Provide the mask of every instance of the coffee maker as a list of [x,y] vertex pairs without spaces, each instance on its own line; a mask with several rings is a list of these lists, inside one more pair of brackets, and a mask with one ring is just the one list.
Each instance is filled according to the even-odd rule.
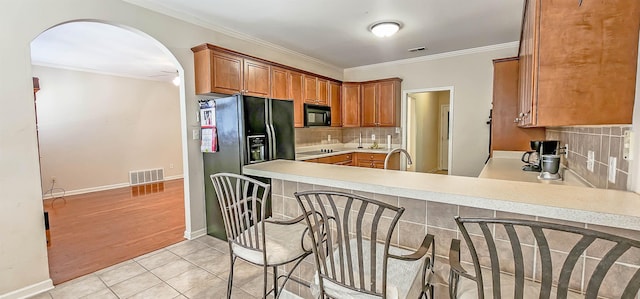
[[559,141],[555,140],[532,140],[530,143],[531,150],[524,153],[521,159],[526,164],[521,168],[525,171],[544,172],[557,174],[558,168],[554,171],[552,166],[548,161],[547,164],[542,163],[545,161],[556,160],[550,156],[557,156],[558,162],[557,164],[559,169],[559,162],[558,149]]

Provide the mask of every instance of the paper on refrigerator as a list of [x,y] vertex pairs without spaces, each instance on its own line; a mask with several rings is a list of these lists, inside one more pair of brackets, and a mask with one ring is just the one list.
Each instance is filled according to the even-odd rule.
[[214,100],[209,100],[200,102],[200,111],[201,133],[201,152],[217,152],[217,130],[216,125],[215,104]]

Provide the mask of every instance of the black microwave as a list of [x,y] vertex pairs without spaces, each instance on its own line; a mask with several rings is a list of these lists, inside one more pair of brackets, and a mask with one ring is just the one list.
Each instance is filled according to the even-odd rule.
[[319,126],[331,126],[331,111],[330,107],[326,106],[308,104],[304,104],[304,127]]

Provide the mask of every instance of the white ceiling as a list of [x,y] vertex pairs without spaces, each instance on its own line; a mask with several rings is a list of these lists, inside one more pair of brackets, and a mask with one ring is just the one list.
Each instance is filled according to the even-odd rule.
[[[239,33],[307,55],[341,68],[347,68],[478,47],[518,41],[522,18],[523,0],[318,0],[314,1],[280,0],[124,0],[135,4],[189,21],[196,21],[218,30]],[[382,20],[397,20],[404,26],[395,36],[383,39],[376,37],[368,31],[369,25]],[[422,46],[427,47],[426,51],[409,54],[408,49]]]
[[[523,0],[326,0],[318,1],[282,0],[123,0],[131,3],[238,37],[257,40],[275,47],[285,48],[340,68],[347,68],[517,41],[519,37],[522,16]],[[92,71],[140,78],[171,81],[175,76],[176,68],[171,57],[162,51],[155,41],[138,33],[110,25],[91,22],[71,22],[49,29],[36,38],[31,44],[32,60],[34,64]],[[401,30],[394,36],[382,39],[375,36],[368,31],[370,25],[381,20],[395,20],[402,24]],[[409,54],[408,49],[425,46],[427,50]]]
[[47,66],[79,70],[161,81],[170,81],[176,77],[177,70],[171,56],[163,51],[152,38],[112,25],[94,22],[71,22],[54,27],[40,34],[31,44],[31,58],[33,64]]

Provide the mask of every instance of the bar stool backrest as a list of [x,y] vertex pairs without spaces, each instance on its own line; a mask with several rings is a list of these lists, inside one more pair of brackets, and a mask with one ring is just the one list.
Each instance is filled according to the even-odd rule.
[[[270,185],[245,176],[229,173],[219,173],[211,175],[211,177],[220,207],[221,209],[228,241],[247,248],[264,252],[265,245],[264,230],[264,219],[266,216],[266,202],[270,189]],[[260,223],[259,227],[250,230],[256,223]],[[243,233],[248,230],[249,233]]]
[[375,296],[386,298],[387,287],[387,266],[390,242],[393,231],[404,209],[354,194],[329,191],[309,191],[294,193],[304,213],[308,213],[307,225],[312,228],[313,251],[315,259],[316,270],[319,276],[319,283],[321,294],[320,298],[325,298],[325,282],[334,284],[347,289]]
[[[600,291],[601,286],[605,277],[616,261],[628,251],[640,249],[640,241],[595,230],[553,223],[516,219],[472,218],[462,218],[456,217],[455,220],[466,243],[475,271],[475,276],[468,273],[463,276],[476,281],[478,297],[484,299],[484,286],[493,286],[493,298],[497,299],[501,298],[501,283],[505,282],[500,280],[501,262],[507,264],[513,264],[515,275],[513,274],[514,294],[508,298],[523,298],[525,279],[525,265],[522,242],[526,237],[534,240],[537,247],[539,262],[541,266],[540,285],[540,298],[550,298],[552,291],[552,287],[557,287],[557,298],[567,298],[571,277],[578,261],[589,247],[597,243],[600,248],[605,247],[605,252],[590,276],[584,279],[584,286],[585,298],[596,298]],[[548,237],[550,233],[568,236],[564,245],[570,249],[561,267],[552,265],[552,253]],[[640,285],[640,268],[632,277],[619,277],[625,280],[626,286],[620,290],[622,298],[636,298]],[[511,248],[499,250],[493,232],[494,228],[496,233],[499,231],[506,232],[506,239]],[[481,265],[490,267],[491,281],[485,283],[481,274]],[[508,256],[513,260],[505,262],[504,256]],[[575,244],[570,240],[577,240]],[[605,242],[609,246],[602,246]],[[481,254],[479,259],[479,250]]]

